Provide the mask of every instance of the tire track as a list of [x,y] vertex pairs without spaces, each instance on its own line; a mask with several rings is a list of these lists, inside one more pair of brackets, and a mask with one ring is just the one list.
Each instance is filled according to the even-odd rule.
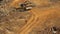
[[37,17],[36,17],[33,22],[29,22],[32,23],[27,26],[29,27],[25,27],[25,29],[19,34],[21,34],[27,30],[37,21]]
[[20,32],[22,33],[19,34],[21,34],[28,29],[36,22],[38,17],[35,12],[32,11],[32,13],[36,15],[34,19],[33,18],[33,22],[32,20],[27,23],[29,23],[28,26],[23,29],[24,30]]
[[[32,25],[31,24],[31,28],[30,26],[27,30],[24,31],[25,34],[29,34],[27,33],[29,32],[37,25],[41,22],[40,19],[42,20],[44,20],[39,17],[37,21]],[[43,24],[42,22],[41,24]],[[42,27],[41,25],[40,27]]]
[[37,21],[33,24],[26,30],[25,30],[23,34],[26,33],[24,34],[28,34],[36,25],[40,22],[38,18],[38,21]]
[[31,22],[33,19],[34,21],[34,17],[33,15],[29,21],[28,21],[26,25],[21,28],[19,32],[23,31]]
[[[42,20],[40,16],[37,21],[27,30],[24,32],[27,33],[31,30],[37,25],[40,23],[42,24],[41,21],[42,23],[43,19]],[[41,27],[41,26],[40,25],[40,27]]]

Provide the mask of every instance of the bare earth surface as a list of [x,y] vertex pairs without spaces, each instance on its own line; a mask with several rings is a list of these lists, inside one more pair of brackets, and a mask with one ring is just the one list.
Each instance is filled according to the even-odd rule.
[[35,8],[34,6],[31,10],[27,11],[23,12],[25,11],[22,12],[18,11],[15,9],[13,8],[18,8],[20,3],[22,3],[26,0],[2,0],[2,2],[0,2],[0,34],[54,34],[52,30],[51,29],[51,28],[56,27],[56,32],[57,30],[56,34],[60,34],[60,0],[31,0],[29,1],[35,4]]

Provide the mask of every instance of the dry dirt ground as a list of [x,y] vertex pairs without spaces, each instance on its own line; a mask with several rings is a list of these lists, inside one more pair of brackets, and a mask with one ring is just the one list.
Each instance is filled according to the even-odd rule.
[[28,11],[24,12],[17,11],[13,8],[15,7],[18,8],[19,7],[19,3],[21,3],[25,1],[26,0],[6,0],[1,3],[3,4],[0,4],[0,34],[55,34],[52,32],[54,31],[50,29],[53,27],[56,27],[57,30],[55,31],[57,31],[56,34],[60,34],[60,0],[31,0],[29,1],[35,4],[35,7]]

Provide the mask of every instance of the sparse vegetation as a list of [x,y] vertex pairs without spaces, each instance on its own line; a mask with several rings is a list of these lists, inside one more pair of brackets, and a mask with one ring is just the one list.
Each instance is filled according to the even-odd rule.
[[[55,26],[55,28],[57,28],[57,33],[60,34],[60,10],[59,10],[60,8],[59,8],[60,6],[59,6],[60,4],[57,3],[57,5],[52,6],[54,4],[54,2],[60,2],[60,0],[49,0],[49,1],[48,0],[41,0],[41,1],[40,0],[31,0],[31,2],[29,1],[22,2],[22,0],[17,0],[17,1],[15,0],[12,1],[11,0],[0,0],[0,1],[2,1],[2,2],[0,2],[0,34],[53,34],[53,32],[54,30],[51,30],[53,28],[53,26]],[[15,7],[15,5],[19,4],[18,6]],[[54,8],[49,8],[49,7],[51,7],[51,6]],[[50,5],[50,1],[52,5]],[[23,3],[20,3],[20,1]],[[36,7],[33,9],[33,7]],[[17,9],[16,7],[18,7]],[[48,7],[49,9],[47,9]],[[34,4],[34,3],[36,3]],[[35,5],[35,4],[37,4]],[[43,8],[45,8],[43,9]],[[19,3],[20,3],[20,4]],[[53,3],[53,4],[52,3]],[[18,6],[19,6],[19,7]]]

